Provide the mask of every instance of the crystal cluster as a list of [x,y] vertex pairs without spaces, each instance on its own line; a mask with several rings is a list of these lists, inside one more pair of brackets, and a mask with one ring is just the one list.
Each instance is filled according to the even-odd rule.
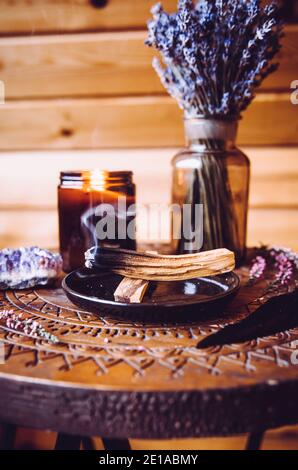
[[196,0],[178,0],[178,11],[169,15],[159,3],[152,8],[153,19],[148,23],[149,34],[146,44],[157,49],[161,55],[163,64],[155,57],[153,64],[165,88],[177,101],[188,117],[193,117],[198,115],[223,117],[228,116],[238,117],[247,107],[254,97],[255,90],[268,75],[277,69],[277,65],[271,61],[279,50],[283,24],[280,19],[277,4],[273,2],[263,7],[260,0]]
[[0,289],[2,290],[14,288],[17,289],[23,289],[33,287],[39,285],[47,285],[57,278],[62,273],[62,257],[58,254],[54,254],[47,250],[36,247],[32,247],[24,248],[22,247],[18,249],[7,249],[0,250]]

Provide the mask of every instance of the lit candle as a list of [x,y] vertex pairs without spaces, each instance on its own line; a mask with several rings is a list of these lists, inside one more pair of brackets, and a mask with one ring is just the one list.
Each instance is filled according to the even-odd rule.
[[92,171],[84,171],[64,172],[60,173],[60,184],[58,189],[60,251],[63,258],[63,265],[64,271],[68,272],[84,265],[84,252],[92,246],[104,244],[129,249],[135,249],[136,245],[135,238],[135,186],[132,180],[132,172],[123,171],[113,172],[96,170]]

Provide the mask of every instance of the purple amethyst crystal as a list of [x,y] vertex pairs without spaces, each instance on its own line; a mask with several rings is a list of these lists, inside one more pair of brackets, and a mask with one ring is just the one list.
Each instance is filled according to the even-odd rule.
[[62,273],[62,257],[58,254],[54,254],[47,250],[36,247],[30,247],[26,248],[22,247],[17,249],[11,249],[7,248],[0,250],[0,290],[11,289],[23,289],[33,287],[39,285],[47,285],[57,278]]

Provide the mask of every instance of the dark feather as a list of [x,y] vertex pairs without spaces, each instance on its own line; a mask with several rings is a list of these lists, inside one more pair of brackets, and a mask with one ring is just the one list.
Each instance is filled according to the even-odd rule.
[[197,348],[202,349],[214,346],[218,346],[228,344],[240,343],[252,340],[261,337],[269,336],[298,326],[298,288],[293,293],[273,297],[260,307],[253,313],[243,320],[228,326],[202,340],[197,344]]

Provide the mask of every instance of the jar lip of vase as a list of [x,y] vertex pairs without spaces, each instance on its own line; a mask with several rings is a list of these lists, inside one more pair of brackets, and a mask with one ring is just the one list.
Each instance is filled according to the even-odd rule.
[[189,143],[193,143],[197,144],[203,141],[209,140],[214,140],[224,142],[234,142],[236,139],[238,128],[238,120],[228,121],[221,120],[215,119],[187,119],[184,121],[185,131],[186,137]]
[[221,115],[211,115],[195,114],[189,115],[186,113],[184,113],[184,121],[197,121],[195,120],[202,121],[214,121],[231,123],[233,122],[237,122],[242,119],[242,116],[238,115],[225,115],[227,116]]

